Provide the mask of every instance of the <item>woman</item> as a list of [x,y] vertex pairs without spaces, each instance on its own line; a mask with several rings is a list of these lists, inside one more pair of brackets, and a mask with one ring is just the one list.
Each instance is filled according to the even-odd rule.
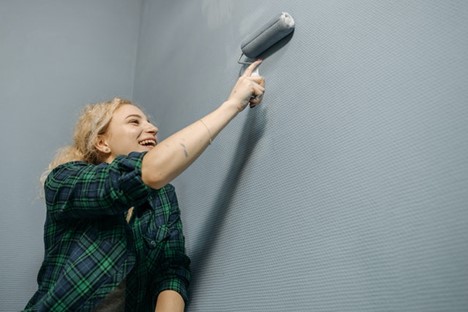
[[129,101],[118,99],[86,107],[75,128],[74,145],[62,151],[52,163],[44,185],[47,210],[44,235],[45,245],[45,258],[38,275],[38,290],[26,306],[25,311],[183,311],[187,297],[187,290],[190,278],[189,259],[186,255],[179,208],[173,186],[168,183],[186,169],[206,148],[221,130],[241,111],[248,105],[253,106],[260,104],[264,89],[264,79],[251,74],[261,61],[257,61],[248,67],[235,85],[228,99],[217,109],[158,144],[156,136],[158,129],[148,121],[143,112]]

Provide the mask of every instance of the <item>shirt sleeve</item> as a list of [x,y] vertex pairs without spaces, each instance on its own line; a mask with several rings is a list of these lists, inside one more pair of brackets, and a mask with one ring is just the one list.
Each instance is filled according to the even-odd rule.
[[141,178],[141,165],[144,153],[135,153],[124,156],[118,156],[111,164],[105,163],[94,165],[84,162],[71,162],[58,166],[48,176],[45,182],[45,195],[48,211],[53,218],[60,219],[94,217],[119,214],[133,206],[141,204],[146,200],[150,192],[154,190],[145,185]]
[[182,223],[178,206],[176,194],[173,190],[169,198],[172,207],[168,225],[168,238],[165,242],[162,252],[162,257],[160,265],[160,273],[155,280],[157,295],[164,290],[173,290],[178,292],[183,298],[186,303],[188,303],[188,289],[191,277],[190,266],[190,258],[186,255],[185,248],[185,238],[183,232]]

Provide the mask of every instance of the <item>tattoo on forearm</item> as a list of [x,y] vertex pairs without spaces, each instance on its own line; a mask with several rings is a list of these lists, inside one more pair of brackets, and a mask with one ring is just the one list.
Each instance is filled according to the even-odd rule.
[[180,143],[181,147],[182,146],[184,153],[185,157],[188,158],[189,156],[187,149],[185,145],[186,144]]

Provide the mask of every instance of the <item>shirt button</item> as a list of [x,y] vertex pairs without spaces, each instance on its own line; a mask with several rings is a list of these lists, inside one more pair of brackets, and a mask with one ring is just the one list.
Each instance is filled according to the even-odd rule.
[[153,240],[151,240],[150,243],[151,246],[154,247],[156,246],[156,242]]

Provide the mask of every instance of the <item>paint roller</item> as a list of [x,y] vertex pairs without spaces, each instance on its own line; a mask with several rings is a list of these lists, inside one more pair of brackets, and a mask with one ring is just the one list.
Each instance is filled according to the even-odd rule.
[[[268,50],[272,53],[288,42],[283,39],[290,39],[295,27],[295,22],[291,15],[285,12],[283,12],[271,19],[262,27],[255,32],[252,33],[241,42],[241,47],[242,53],[238,61],[239,64],[250,64],[253,62],[240,61],[244,55],[248,58],[254,60],[261,56],[265,59]],[[258,66],[252,74],[253,75],[259,75]],[[255,106],[250,105],[251,108]],[[255,96],[251,97],[255,99]]]
[[256,59],[260,56],[266,54],[267,51],[278,43],[292,33],[295,27],[295,22],[291,15],[285,12],[283,12],[274,17],[263,26],[256,31],[252,33],[241,42],[241,47],[242,53],[238,61],[241,64],[250,64],[253,62],[240,61],[245,54],[245,56],[250,59]]

